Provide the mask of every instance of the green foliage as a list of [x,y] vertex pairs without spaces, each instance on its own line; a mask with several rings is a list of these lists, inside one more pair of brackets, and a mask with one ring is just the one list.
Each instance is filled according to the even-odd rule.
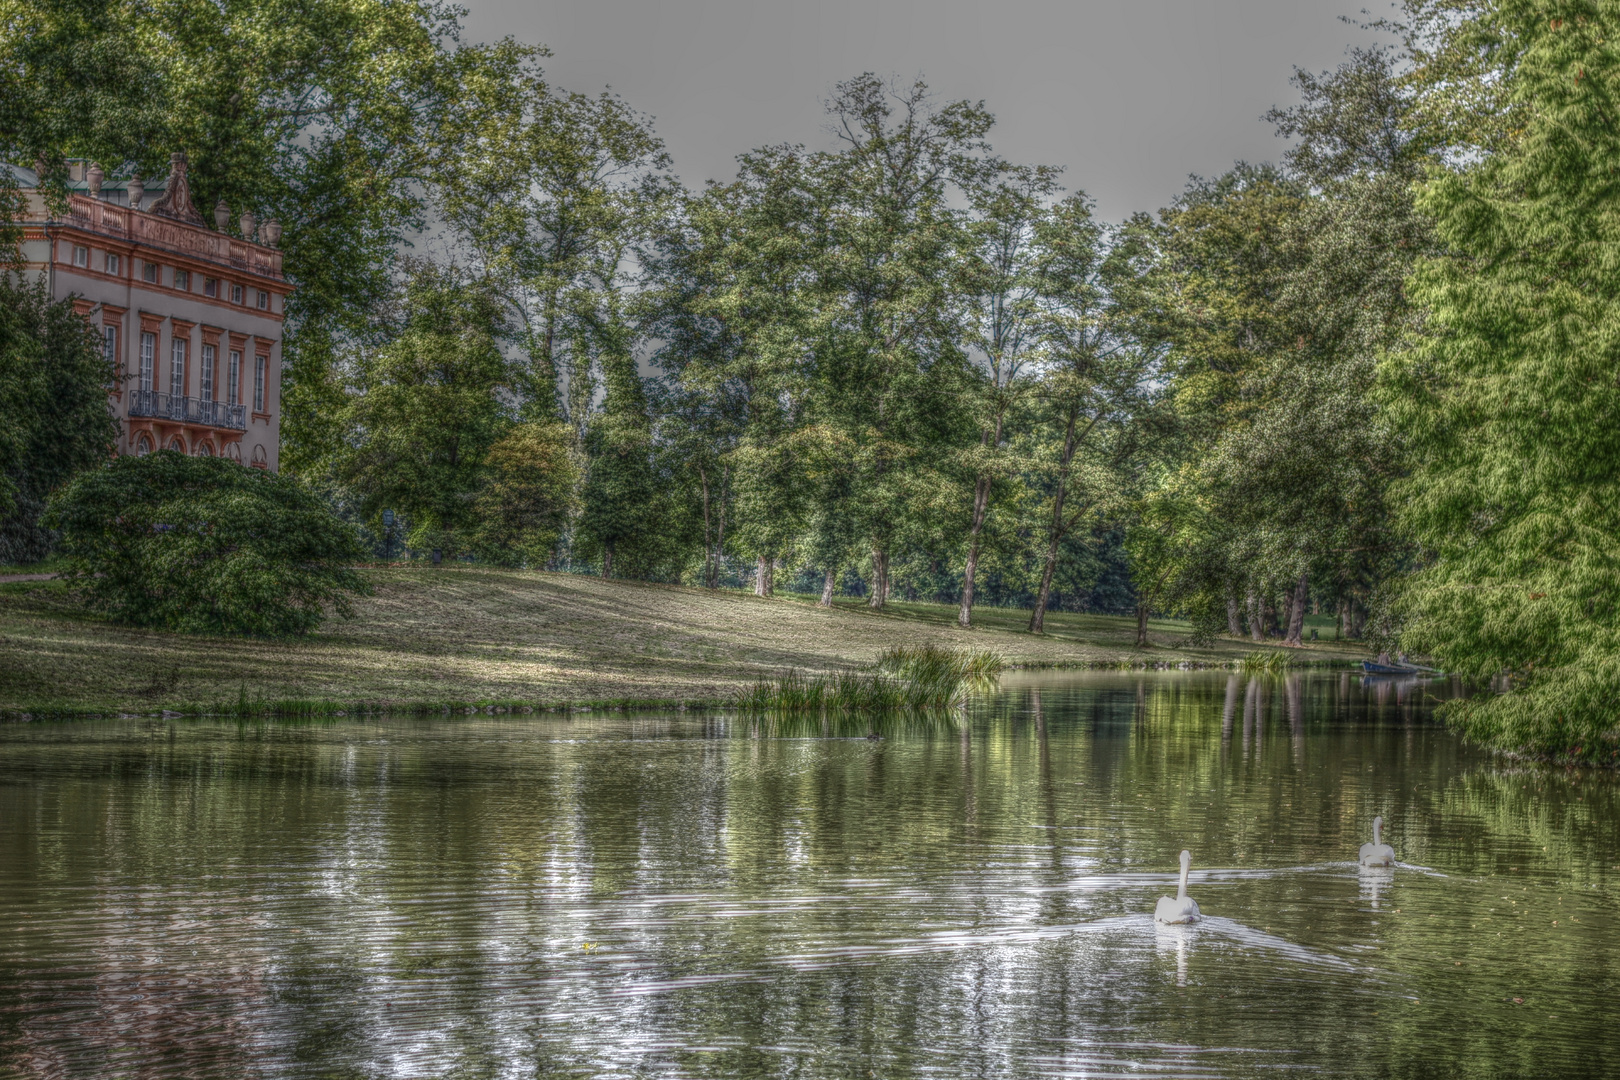
[[341,615],[350,615],[349,595],[368,591],[351,564],[362,555],[353,530],[335,517],[297,481],[218,458],[192,457],[164,451],[142,457],[124,457],[78,476],[51,500],[47,524],[62,531],[62,572],[94,608],[125,624],[188,632],[266,636],[303,635],[319,626],[328,607]]
[[[1138,580],[1163,587],[1162,601],[1190,615],[1202,636],[1221,628],[1237,633],[1246,607],[1252,635],[1271,630],[1264,609],[1302,601],[1311,589],[1367,609],[1378,585],[1400,571],[1407,550],[1394,528],[1385,493],[1403,467],[1401,430],[1380,413],[1373,391],[1379,358],[1414,329],[1419,318],[1405,292],[1405,271],[1432,239],[1409,194],[1429,152],[1404,126],[1414,104],[1387,52],[1363,49],[1333,73],[1296,76],[1305,103],[1271,115],[1282,134],[1299,138],[1283,169],[1241,165],[1216,181],[1198,181],[1157,223],[1139,222],[1156,253],[1137,302],[1139,333],[1166,347],[1179,432],[1140,511],[1142,527],[1162,538],[1153,545],[1138,531]],[[1293,609],[1284,631],[1289,644],[1301,644],[1302,614]]]
[[1401,591],[1408,649],[1433,654],[1445,668],[1485,679],[1505,673],[1507,691],[1468,699],[1447,709],[1465,731],[1496,746],[1611,761],[1620,753],[1613,703],[1620,692],[1620,519],[1620,391],[1614,379],[1620,335],[1620,279],[1611,256],[1620,235],[1613,208],[1620,195],[1620,137],[1612,126],[1620,67],[1612,46],[1620,16],[1610,4],[1503,1],[1474,13],[1465,34],[1495,57],[1503,105],[1522,125],[1494,145],[1494,152],[1468,168],[1436,172],[1421,196],[1445,246],[1445,254],[1424,260],[1413,279],[1414,298],[1430,312],[1421,347],[1390,370],[1390,413],[1413,443],[1414,475],[1398,490],[1403,522],[1423,548],[1424,563]]
[[436,200],[446,220],[473,251],[476,266],[502,299],[516,327],[513,338],[524,356],[516,392],[526,419],[570,419],[581,438],[587,427],[602,370],[630,352],[636,333],[633,263],[673,197],[676,186],[667,173],[670,162],[648,119],[610,92],[594,96],[562,90],[548,83],[539,65],[547,50],[504,40],[485,50],[462,50],[453,60],[455,87],[427,142]]
[[602,576],[613,575],[616,558],[622,574],[624,558],[635,561],[659,545],[662,493],[659,488],[648,427],[632,417],[608,414],[594,420],[585,440],[586,474],[581,493],[581,513],[577,526],[574,548],[575,556],[591,562],[600,559]]
[[491,450],[512,428],[511,410],[501,396],[513,383],[513,372],[496,339],[502,324],[501,309],[484,282],[471,280],[454,270],[418,264],[404,291],[402,324],[388,342],[359,358],[355,389],[340,418],[346,436],[333,461],[335,476],[360,495],[359,506],[365,517],[378,520],[386,508],[403,515],[408,525],[407,543],[418,549],[439,548],[452,555],[472,549],[483,523],[478,499],[486,484]]
[[545,566],[566,526],[572,509],[579,471],[572,453],[572,433],[567,424],[539,421],[517,424],[491,447],[485,461],[485,479],[473,506],[478,523],[474,548],[479,557],[498,564]]
[[51,302],[42,283],[22,284],[0,270],[0,430],[0,563],[29,563],[47,556],[53,537],[39,522],[48,496],[77,472],[106,460],[113,451],[119,428],[107,409],[107,389],[115,377],[97,333],[74,310],[71,301]]

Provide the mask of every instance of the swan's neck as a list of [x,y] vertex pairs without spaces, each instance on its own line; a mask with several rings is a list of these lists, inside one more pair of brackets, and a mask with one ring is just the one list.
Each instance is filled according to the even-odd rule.
[[1189,865],[1183,862],[1180,874],[1178,888],[1178,900],[1185,900],[1187,897],[1187,891],[1189,871]]
[[1374,845],[1382,845],[1381,835],[1382,827],[1381,821],[1375,821],[1373,828],[1374,835],[1373,839]]

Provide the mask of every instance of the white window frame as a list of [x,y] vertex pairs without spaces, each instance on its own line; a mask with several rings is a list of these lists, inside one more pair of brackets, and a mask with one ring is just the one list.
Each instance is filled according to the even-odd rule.
[[244,304],[244,286],[237,284],[230,285],[230,297],[233,304],[241,305]]
[[175,335],[171,341],[170,390],[171,397],[186,397],[187,381],[186,365],[189,342],[183,336]]
[[106,273],[116,275],[120,274],[120,254],[108,251],[105,255],[104,268]]
[[103,330],[103,339],[104,357],[108,364],[116,368],[118,357],[117,345],[118,341],[118,326],[104,323]]
[[73,244],[71,247],[71,260],[74,267],[88,269],[89,261],[89,248],[83,245]]
[[199,389],[201,400],[211,403],[214,399],[214,369],[216,353],[216,346],[205,343],[202,347],[201,365],[199,371],[200,387]]
[[257,354],[255,369],[254,400],[254,411],[261,414],[266,412],[266,385],[267,379],[268,357],[263,354]]
[[142,332],[140,339],[140,389],[144,392],[151,393],[154,388],[154,375],[156,342],[157,334],[149,332]]
[[162,269],[160,265],[149,261],[143,261],[142,280],[147,283],[160,284],[162,275]]
[[270,295],[268,291],[264,290],[258,290],[258,309],[268,311],[270,308]]
[[226,380],[227,384],[228,404],[237,405],[241,403],[240,392],[241,388],[240,383],[242,353],[237,350],[230,350],[229,355]]
[[190,278],[189,271],[176,269],[173,276],[173,287],[179,290],[190,292]]
[[203,292],[206,297],[213,298],[217,298],[219,293],[219,278],[204,278]]

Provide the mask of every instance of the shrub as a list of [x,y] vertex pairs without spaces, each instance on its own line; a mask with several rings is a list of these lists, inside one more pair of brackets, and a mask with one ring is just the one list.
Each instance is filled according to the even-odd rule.
[[321,623],[328,605],[340,615],[350,615],[349,596],[368,589],[351,565],[362,554],[356,533],[296,481],[219,458],[191,457],[164,450],[144,457],[123,457],[79,476],[51,500],[47,522],[61,531],[64,574],[80,589],[88,604],[120,623],[191,632],[278,636],[308,633]]

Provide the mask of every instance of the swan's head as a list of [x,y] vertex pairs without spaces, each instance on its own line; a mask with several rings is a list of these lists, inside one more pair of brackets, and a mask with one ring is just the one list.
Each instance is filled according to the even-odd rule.
[[1187,871],[1190,866],[1190,850],[1183,850],[1180,854],[1179,859],[1183,872]]

